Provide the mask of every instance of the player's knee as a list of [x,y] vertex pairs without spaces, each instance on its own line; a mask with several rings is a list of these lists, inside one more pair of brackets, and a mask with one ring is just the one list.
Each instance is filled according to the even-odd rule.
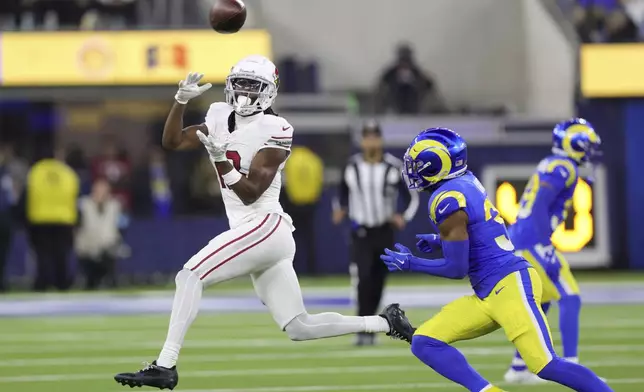
[[310,329],[306,320],[309,314],[305,313],[298,316],[286,325],[284,329],[289,338],[293,341],[302,341],[309,340],[313,339]]
[[178,272],[175,278],[175,284],[178,286],[191,285],[198,284],[202,284],[200,279],[198,275],[194,272],[188,269],[183,269]]
[[565,307],[569,309],[580,309],[582,304],[581,297],[578,295],[568,295],[561,297],[561,298],[559,302],[560,307]]

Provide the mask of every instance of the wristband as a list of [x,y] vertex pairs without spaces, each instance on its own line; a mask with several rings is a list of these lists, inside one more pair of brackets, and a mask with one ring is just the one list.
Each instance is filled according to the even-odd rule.
[[242,177],[241,173],[234,169],[229,172],[221,176],[224,182],[227,186],[231,186],[235,184],[240,181]]

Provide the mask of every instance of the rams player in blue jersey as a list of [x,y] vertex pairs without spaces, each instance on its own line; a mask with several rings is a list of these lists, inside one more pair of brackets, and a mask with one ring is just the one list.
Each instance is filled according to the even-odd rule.
[[[414,355],[438,373],[473,392],[501,391],[473,369],[459,351],[450,344],[455,342],[479,337],[501,328],[521,354],[528,368],[540,377],[585,392],[607,392],[612,390],[590,370],[578,364],[562,360],[555,354],[547,321],[541,307],[542,283],[536,270],[523,258],[514,254],[514,246],[508,237],[504,222],[479,181],[467,168],[467,149],[465,141],[453,131],[443,128],[432,128],[420,133],[412,142],[404,157],[403,175],[410,189],[432,191],[429,203],[429,219],[439,234],[419,235],[418,249],[427,253],[441,246],[444,258],[431,260],[417,257],[406,247],[396,243],[397,251],[387,250],[381,258],[391,271],[414,271],[454,279],[469,277],[475,295],[460,298],[442,308],[434,317],[417,328],[413,334],[411,348]],[[412,332],[402,330],[397,332],[403,336]]]
[[[565,259],[552,245],[551,237],[556,228],[566,219],[572,203],[572,199],[578,180],[580,167],[592,165],[593,160],[599,153],[601,140],[589,122],[580,118],[574,118],[557,124],[553,130],[553,143],[552,154],[541,161],[536,171],[530,179],[521,199],[516,223],[509,228],[510,238],[521,256],[528,260],[538,273],[543,283],[542,309],[546,314],[552,301],[558,302],[560,313],[560,325],[563,347],[563,359],[578,363],[579,319],[581,304],[578,286]],[[517,351],[510,368],[505,375],[505,381],[515,383],[531,383],[542,381],[528,371],[525,363]]]

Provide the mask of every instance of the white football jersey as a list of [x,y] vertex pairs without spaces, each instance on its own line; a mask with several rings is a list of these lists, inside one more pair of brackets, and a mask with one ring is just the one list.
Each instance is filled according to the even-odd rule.
[[[205,124],[207,125],[209,134],[214,134],[217,139],[228,139],[229,143],[226,155],[234,168],[244,175],[248,175],[252,160],[259,151],[265,148],[279,148],[290,152],[293,134],[293,127],[282,117],[261,113],[247,117],[236,116],[236,124],[234,132],[229,132],[228,119],[233,110],[229,104],[221,102],[212,103],[207,113]],[[261,215],[269,213],[277,213],[283,216],[292,228],[292,220],[283,210],[279,200],[282,184],[281,170],[285,167],[282,163],[277,174],[268,188],[257,201],[249,205],[245,205],[233,191],[227,188],[220,176],[220,185],[222,189],[222,195],[230,227],[234,228]]]

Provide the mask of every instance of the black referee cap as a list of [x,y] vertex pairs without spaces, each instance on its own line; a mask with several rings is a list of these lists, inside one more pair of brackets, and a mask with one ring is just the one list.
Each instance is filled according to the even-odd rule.
[[377,121],[373,120],[368,120],[370,121],[365,122],[362,129],[362,135],[363,137],[370,136],[375,136],[380,137],[382,136],[382,132],[380,126]]

